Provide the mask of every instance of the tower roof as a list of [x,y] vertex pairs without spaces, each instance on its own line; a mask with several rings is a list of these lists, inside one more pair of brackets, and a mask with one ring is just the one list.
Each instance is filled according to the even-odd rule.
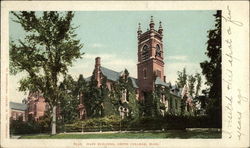
[[150,30],[154,30],[154,25],[153,16],[151,16],[150,25],[149,23],[150,29]]

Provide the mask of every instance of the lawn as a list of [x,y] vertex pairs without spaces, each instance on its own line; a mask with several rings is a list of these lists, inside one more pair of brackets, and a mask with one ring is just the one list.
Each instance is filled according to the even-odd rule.
[[199,138],[208,139],[221,138],[221,132],[215,131],[168,131],[166,132],[139,132],[119,133],[121,132],[115,133],[94,133],[86,134],[88,133],[80,134],[82,133],[72,134],[69,133],[65,134],[63,133],[51,136],[47,134],[31,135],[27,135],[19,137],[22,139],[118,139],[122,138],[131,139],[155,139],[174,138],[184,139],[189,138]]

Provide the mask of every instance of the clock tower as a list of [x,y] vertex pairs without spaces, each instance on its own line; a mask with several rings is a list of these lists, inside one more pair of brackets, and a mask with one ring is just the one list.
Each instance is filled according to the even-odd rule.
[[164,71],[164,67],[163,46],[163,29],[161,25],[161,21],[159,24],[159,29],[157,30],[154,29],[155,24],[154,23],[153,18],[151,15],[151,20],[149,25],[150,29],[143,33],[141,29],[140,23],[139,22],[139,27],[137,32],[138,42],[138,56],[137,73],[139,89],[139,99],[143,101],[146,96],[146,95],[154,90],[154,84],[156,77],[158,77],[163,81],[165,81]]

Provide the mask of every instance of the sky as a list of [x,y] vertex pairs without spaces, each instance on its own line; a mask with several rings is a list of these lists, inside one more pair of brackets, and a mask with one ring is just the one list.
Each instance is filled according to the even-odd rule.
[[[69,74],[71,74],[76,81],[81,73],[86,78],[92,74],[94,67],[95,59],[97,56],[101,57],[101,65],[110,69],[117,71],[121,71],[126,68],[133,77],[137,78],[137,37],[138,23],[141,23],[141,27],[143,32],[149,28],[150,17],[153,16],[155,25],[155,29],[158,29],[160,20],[162,22],[163,32],[163,38],[165,70],[166,81],[174,84],[177,79],[177,71],[181,71],[185,67],[188,74],[194,74],[197,72],[201,73],[200,63],[207,59],[206,54],[205,56],[207,37],[207,31],[214,28],[214,17],[215,11],[210,10],[208,11],[185,11],[180,11],[76,11],[73,20],[73,26],[78,26],[75,32],[83,45],[82,52],[84,52],[83,58],[75,61],[72,67],[69,68]],[[20,102],[23,98],[27,97],[27,93],[21,92],[18,91],[19,84],[18,81],[26,74],[20,73],[14,76],[10,74],[9,81],[9,97],[11,101]],[[9,21],[9,27],[10,39],[16,41],[25,37],[25,33],[20,25],[12,21],[15,17],[10,14]],[[204,76],[202,82],[206,82]]]

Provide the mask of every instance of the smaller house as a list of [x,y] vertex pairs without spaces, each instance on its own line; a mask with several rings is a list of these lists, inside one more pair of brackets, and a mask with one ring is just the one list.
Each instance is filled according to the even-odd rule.
[[21,121],[26,121],[27,119],[26,115],[27,105],[23,103],[10,102],[10,118],[13,120],[17,120],[21,118],[23,120]]

